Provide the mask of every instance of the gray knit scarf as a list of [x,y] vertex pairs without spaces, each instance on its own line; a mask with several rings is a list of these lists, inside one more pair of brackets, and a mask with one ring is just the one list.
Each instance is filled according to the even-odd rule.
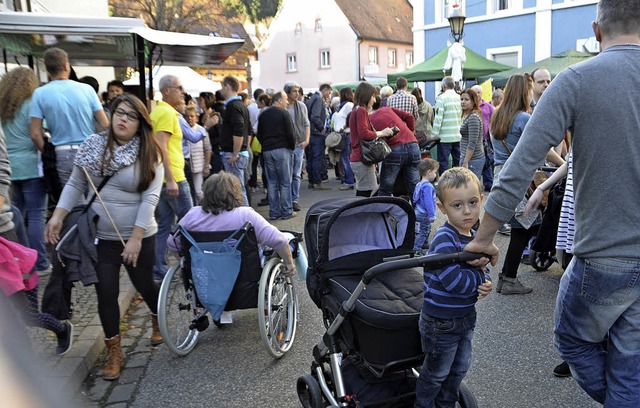
[[82,143],[74,159],[74,165],[85,168],[90,175],[98,177],[116,174],[121,169],[135,163],[138,157],[140,142],[140,137],[137,135],[126,144],[121,146],[115,143],[113,154],[109,163],[105,163],[104,170],[102,167],[103,161],[108,159],[109,154],[106,148],[107,142],[107,134],[92,134]]

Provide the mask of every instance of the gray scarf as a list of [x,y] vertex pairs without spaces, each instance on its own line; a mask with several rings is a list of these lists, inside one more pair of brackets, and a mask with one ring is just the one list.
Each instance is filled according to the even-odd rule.
[[140,137],[137,135],[126,144],[121,146],[115,143],[113,154],[109,163],[105,163],[104,170],[102,167],[103,161],[107,160],[109,154],[106,148],[107,142],[107,135],[96,134],[92,134],[82,143],[74,159],[74,165],[85,168],[90,175],[98,177],[116,174],[121,169],[135,163],[138,157],[140,142]]

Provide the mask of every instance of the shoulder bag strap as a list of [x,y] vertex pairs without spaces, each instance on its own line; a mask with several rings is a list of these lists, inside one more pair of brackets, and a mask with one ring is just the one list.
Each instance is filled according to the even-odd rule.
[[123,246],[127,245],[126,244],[120,233],[118,228],[113,219],[108,209],[102,199],[99,193],[101,189],[112,176],[106,176],[103,180],[98,189],[94,184],[91,178],[86,169],[83,166],[82,169],[86,176],[87,180],[93,189],[95,193],[91,200],[91,204],[95,199],[97,197],[104,209],[111,223]]

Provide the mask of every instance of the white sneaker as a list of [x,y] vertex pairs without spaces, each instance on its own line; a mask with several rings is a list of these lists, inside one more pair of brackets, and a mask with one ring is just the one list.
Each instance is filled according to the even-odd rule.
[[233,312],[227,311],[223,311],[221,315],[220,322],[222,324],[230,324],[233,322],[232,313]]

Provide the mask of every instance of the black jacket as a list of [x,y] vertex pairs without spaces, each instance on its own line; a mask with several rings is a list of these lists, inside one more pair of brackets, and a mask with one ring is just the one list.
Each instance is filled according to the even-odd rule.
[[241,150],[246,150],[248,143],[248,136],[250,133],[251,125],[248,111],[241,99],[236,99],[228,103],[223,114],[219,134],[219,140],[220,150],[224,152],[233,152],[233,140],[234,136],[243,136],[244,140],[243,141]]
[[295,148],[295,139],[292,119],[288,111],[278,107],[272,106],[262,111],[259,116],[258,125],[258,132],[257,136],[262,146],[262,152],[281,148],[286,148],[292,150]]

